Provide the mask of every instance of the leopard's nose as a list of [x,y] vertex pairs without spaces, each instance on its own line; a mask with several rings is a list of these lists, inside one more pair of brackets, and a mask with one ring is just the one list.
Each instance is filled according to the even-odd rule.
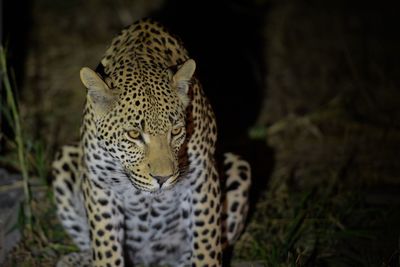
[[173,175],[163,176],[155,176],[150,174],[158,183],[160,186],[160,187]]

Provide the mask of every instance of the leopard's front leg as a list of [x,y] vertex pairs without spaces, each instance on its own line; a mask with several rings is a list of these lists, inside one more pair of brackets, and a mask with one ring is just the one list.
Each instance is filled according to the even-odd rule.
[[123,217],[121,203],[114,192],[105,189],[85,175],[82,187],[84,193],[85,203],[90,229],[90,233],[92,261],[92,267],[124,266],[123,247]]
[[218,179],[218,175],[214,167],[212,166],[205,169],[208,170],[200,174],[195,185],[192,202],[193,204],[193,209],[192,213],[193,217],[192,239],[192,266],[211,267],[217,267],[222,266],[221,223],[220,187]]

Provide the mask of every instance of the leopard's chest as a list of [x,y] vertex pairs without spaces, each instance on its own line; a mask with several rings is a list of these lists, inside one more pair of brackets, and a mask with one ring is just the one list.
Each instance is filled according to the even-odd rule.
[[154,262],[166,264],[177,261],[186,251],[190,250],[190,234],[191,220],[189,215],[191,211],[190,206],[191,199],[189,191],[180,186],[172,190],[156,195],[150,194],[135,190],[134,192],[124,193],[124,213],[125,221],[124,230],[125,242],[127,253],[132,262],[139,262],[147,265]]

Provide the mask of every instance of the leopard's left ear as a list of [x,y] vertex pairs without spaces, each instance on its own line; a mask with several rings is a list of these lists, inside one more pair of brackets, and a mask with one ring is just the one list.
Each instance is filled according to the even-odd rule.
[[194,60],[190,59],[183,63],[173,77],[173,86],[177,89],[179,98],[183,103],[186,107],[189,103],[188,91],[189,91],[190,82],[192,78],[196,68],[196,64]]

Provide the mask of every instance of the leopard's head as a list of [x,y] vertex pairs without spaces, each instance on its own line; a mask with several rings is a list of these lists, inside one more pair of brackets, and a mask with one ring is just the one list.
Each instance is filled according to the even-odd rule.
[[127,177],[136,188],[145,191],[154,192],[170,188],[179,181],[185,169],[180,162],[180,154],[186,139],[186,108],[190,101],[188,95],[191,80],[195,70],[195,62],[189,59],[174,72],[169,68],[162,68],[155,66],[142,65],[114,72],[106,77],[101,77],[95,72],[88,68],[83,68],[80,73],[82,82],[88,89],[87,102],[92,111],[96,130],[96,137],[99,147],[119,162]]

